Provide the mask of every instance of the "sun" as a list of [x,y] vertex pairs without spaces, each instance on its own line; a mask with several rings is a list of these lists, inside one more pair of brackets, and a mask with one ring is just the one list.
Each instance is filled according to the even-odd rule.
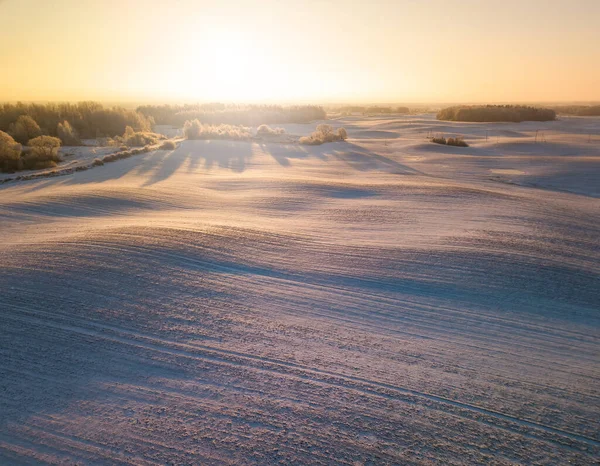
[[225,33],[212,34],[208,39],[197,45],[195,54],[196,60],[192,62],[188,59],[183,67],[187,75],[182,83],[184,88],[178,90],[188,95],[198,94],[213,100],[242,101],[257,101],[270,97],[273,90],[273,78],[277,75],[277,71],[268,51],[262,48],[249,37],[239,34]]

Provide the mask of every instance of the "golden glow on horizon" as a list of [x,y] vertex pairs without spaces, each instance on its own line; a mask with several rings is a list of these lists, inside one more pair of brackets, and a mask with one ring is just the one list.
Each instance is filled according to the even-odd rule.
[[243,0],[216,2],[205,0],[55,0],[0,0],[0,64],[0,100],[79,100],[84,99],[146,101],[286,101],[343,102],[518,101],[600,100],[600,62],[597,49],[600,37],[595,19],[600,18],[600,0],[433,0],[307,1],[291,3],[273,0]]

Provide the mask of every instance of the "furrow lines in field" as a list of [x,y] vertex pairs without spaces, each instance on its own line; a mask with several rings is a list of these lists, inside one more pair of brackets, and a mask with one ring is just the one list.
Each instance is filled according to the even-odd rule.
[[[571,432],[511,416],[477,406],[418,391],[354,376],[339,374],[290,362],[272,359],[201,345],[191,345],[152,337],[135,332],[104,325],[88,323],[84,327],[46,322],[39,318],[30,316],[25,319],[39,324],[77,333],[82,333],[140,349],[164,353],[185,358],[204,359],[214,363],[220,363],[299,378],[315,384],[327,384],[350,390],[357,390],[368,395],[397,399],[410,403],[420,403],[427,407],[463,417],[478,422],[484,422],[500,429],[504,429],[523,435],[530,435],[538,439],[570,448],[578,448],[567,442],[579,442],[587,446],[600,447],[600,441]],[[428,403],[421,403],[426,399]],[[488,418],[482,420],[480,416]]]

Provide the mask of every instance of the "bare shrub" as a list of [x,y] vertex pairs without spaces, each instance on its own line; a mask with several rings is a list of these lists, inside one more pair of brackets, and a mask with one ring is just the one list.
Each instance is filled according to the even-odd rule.
[[168,141],[165,141],[161,144],[160,149],[165,150],[173,150],[177,147],[175,142],[170,140],[166,140]]
[[448,138],[446,142],[447,145],[461,147],[468,147],[468,144],[464,141],[462,137],[456,137],[454,138]]
[[22,146],[14,140],[12,136],[0,130],[0,170],[5,171],[14,171],[19,169],[19,165],[21,154]]
[[252,137],[252,133],[248,127],[223,124],[219,125],[203,125],[198,119],[190,121],[186,121],[184,125],[184,134],[186,138],[191,140],[198,139],[222,139],[244,141],[250,140]]
[[446,139],[447,138],[441,137],[433,137],[431,140],[432,142],[437,144],[453,146],[462,147],[469,147],[469,145],[465,142],[463,138],[459,136],[455,137],[450,137]]
[[29,140],[42,135],[40,127],[34,119],[26,115],[22,115],[17,118],[16,122],[10,125],[9,130],[10,133],[16,141],[22,144],[26,144]]
[[338,135],[340,139],[341,140],[345,140],[349,137],[348,136],[346,129],[342,127],[338,129]]
[[61,141],[63,145],[70,146],[77,146],[82,145],[82,143],[78,133],[71,125],[68,121],[65,120],[57,125],[57,136]]

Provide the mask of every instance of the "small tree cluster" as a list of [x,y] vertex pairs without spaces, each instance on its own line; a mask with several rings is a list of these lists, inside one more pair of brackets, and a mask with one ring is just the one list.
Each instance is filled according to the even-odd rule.
[[549,109],[515,105],[484,105],[480,106],[458,106],[450,107],[440,110],[437,115],[438,120],[473,122],[511,122],[534,121],[551,121],[556,119],[556,111]]
[[308,136],[302,137],[299,139],[300,144],[311,145],[319,145],[325,143],[338,141],[342,141],[347,139],[347,131],[343,128],[339,128],[336,132],[332,126],[327,124],[321,124],[317,126],[315,131]]

